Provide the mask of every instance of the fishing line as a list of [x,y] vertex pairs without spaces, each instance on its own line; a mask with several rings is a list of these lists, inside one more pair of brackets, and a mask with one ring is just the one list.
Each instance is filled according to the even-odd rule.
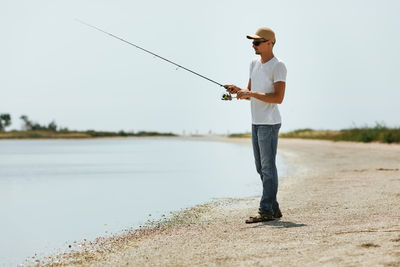
[[[103,30],[95,26],[89,24],[81,20],[77,19],[74,19],[80,23],[97,30],[106,34],[110,36],[128,44],[148,53],[152,55],[170,63],[178,67],[177,69],[181,68],[198,76],[209,81],[227,89],[225,86],[207,77],[187,68],[170,60],[163,57],[155,53],[150,51],[124,39],[113,34]],[[231,100],[229,99],[224,99],[224,97],[223,96],[222,100]]]

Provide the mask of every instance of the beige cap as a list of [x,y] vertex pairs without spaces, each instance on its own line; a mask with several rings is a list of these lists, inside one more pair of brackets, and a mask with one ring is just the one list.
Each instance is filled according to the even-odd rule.
[[273,30],[267,27],[261,27],[256,31],[255,35],[247,35],[247,38],[250,39],[261,39],[270,40],[274,43],[276,42],[275,38],[275,34]]

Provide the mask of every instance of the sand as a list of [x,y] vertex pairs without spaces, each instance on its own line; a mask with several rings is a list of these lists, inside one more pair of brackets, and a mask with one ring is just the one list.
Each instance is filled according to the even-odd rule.
[[[109,238],[101,238],[93,242],[84,244],[82,252],[68,253],[47,259],[46,265],[41,258],[36,265],[105,266],[302,266],[400,266],[400,145],[373,144],[289,139],[280,139],[278,150],[287,164],[291,166],[288,175],[280,180],[278,199],[284,216],[279,220],[254,224],[245,224],[244,220],[257,212],[259,198],[237,199],[225,199],[202,205],[181,212],[162,222],[156,222],[142,229],[134,230]],[[251,146],[249,139],[234,139],[229,141]],[[231,164],[239,169],[240,164]]]

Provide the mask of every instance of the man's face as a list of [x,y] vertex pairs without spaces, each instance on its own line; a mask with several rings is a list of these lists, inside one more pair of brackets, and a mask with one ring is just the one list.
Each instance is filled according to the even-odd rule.
[[259,39],[254,39],[253,42],[253,49],[255,50],[255,54],[259,55],[260,54],[263,52],[267,51],[271,49],[272,42],[268,41],[269,40]]

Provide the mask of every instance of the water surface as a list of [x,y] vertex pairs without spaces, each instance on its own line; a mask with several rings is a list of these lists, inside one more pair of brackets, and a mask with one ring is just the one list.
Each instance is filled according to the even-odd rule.
[[[170,212],[212,200],[213,198],[254,196],[261,194],[261,183],[254,167],[252,151],[250,146],[220,142],[205,138],[129,138],[125,139],[57,140],[12,140],[0,141],[0,265],[22,263],[26,257],[32,256],[36,253],[41,256],[64,249],[75,240],[80,241],[117,232],[130,227],[137,227],[150,219],[156,219]],[[278,169],[284,171],[281,159],[278,157]]]

